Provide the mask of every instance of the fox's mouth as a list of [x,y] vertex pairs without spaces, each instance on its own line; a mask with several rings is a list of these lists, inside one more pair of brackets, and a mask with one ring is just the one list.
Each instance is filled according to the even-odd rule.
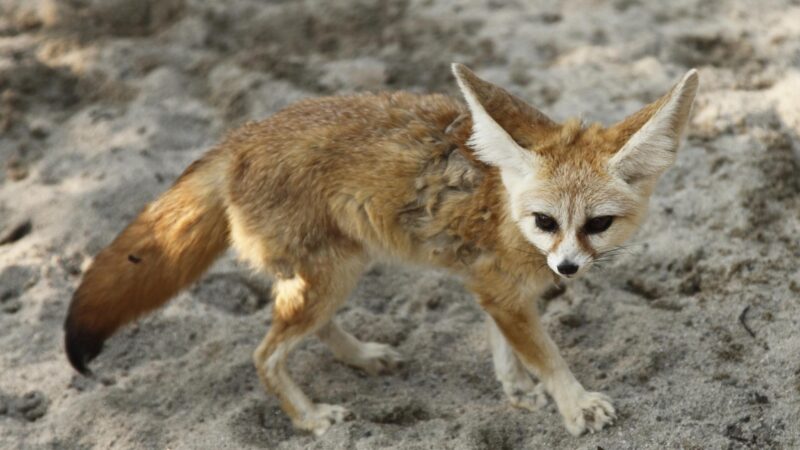
[[573,280],[577,278],[578,278],[578,274],[567,275],[559,273],[556,271],[552,271],[560,278],[566,280]]

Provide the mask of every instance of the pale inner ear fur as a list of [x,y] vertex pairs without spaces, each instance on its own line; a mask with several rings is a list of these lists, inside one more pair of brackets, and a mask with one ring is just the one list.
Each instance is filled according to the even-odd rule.
[[509,175],[521,177],[535,165],[535,155],[524,149],[512,138],[508,132],[496,122],[486,110],[471,86],[467,78],[468,69],[464,66],[459,64],[453,64],[452,69],[462,93],[468,105],[473,120],[473,130],[469,143],[474,150],[476,155],[481,161],[499,168],[505,176]]
[[697,70],[691,69],[672,90],[666,103],[641,127],[609,161],[609,171],[630,184],[634,184],[639,180],[655,178],[674,163],[681,136],[689,118],[698,83]]

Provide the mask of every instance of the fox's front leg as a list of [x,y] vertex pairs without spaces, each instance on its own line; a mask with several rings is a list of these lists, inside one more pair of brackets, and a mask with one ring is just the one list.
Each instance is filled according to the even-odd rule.
[[520,361],[515,352],[501,332],[494,320],[489,316],[487,322],[493,361],[497,378],[501,383],[504,391],[512,406],[533,411],[539,409],[547,403],[543,385],[532,380],[528,371]]
[[540,379],[546,391],[552,396],[563,418],[568,431],[574,435],[579,435],[587,431],[594,432],[612,423],[615,418],[615,411],[609,398],[604,394],[586,391],[574,376],[561,356],[557,347],[541,325],[535,305],[531,302],[513,297],[500,298],[492,295],[479,295],[481,305],[495,321],[497,327],[525,366]]

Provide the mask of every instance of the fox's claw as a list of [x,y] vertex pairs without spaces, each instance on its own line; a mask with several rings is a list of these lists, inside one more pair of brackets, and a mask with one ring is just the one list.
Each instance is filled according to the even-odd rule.
[[570,412],[564,415],[565,425],[570,433],[577,436],[582,434],[588,431],[593,433],[602,429],[607,425],[612,425],[616,417],[616,413],[609,397],[601,393],[595,392],[585,392],[580,396]]

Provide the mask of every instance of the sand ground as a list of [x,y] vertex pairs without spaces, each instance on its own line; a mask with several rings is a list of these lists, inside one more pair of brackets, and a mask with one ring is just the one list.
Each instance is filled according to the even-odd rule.
[[[487,449],[800,448],[800,6],[796,1],[614,0],[523,1],[341,0],[276,1],[240,0],[0,0],[0,249],[0,448],[419,448]],[[250,357],[270,322],[268,280],[253,277],[228,255],[202,280],[160,311],[112,338],[94,366],[98,379],[77,377],[63,358],[61,325],[70,296],[92,256],[231,126],[266,116],[303,97],[368,90],[397,89],[458,94],[447,65],[462,61],[561,120],[576,115],[610,124],[661,94],[689,67],[699,67],[702,82],[687,139],[674,168],[660,181],[646,224],[623,256],[571,284],[564,294],[541,305],[548,326],[580,381],[615,398],[621,420],[602,433],[576,438],[567,434],[552,404],[534,414],[510,408],[494,378],[482,314],[461,284],[445,274],[386,265],[371,268],[339,317],[360,338],[392,343],[410,359],[397,374],[371,378],[336,362],[322,344],[310,339],[292,357],[290,369],[313,399],[347,405],[359,419],[333,427],[322,439],[294,432],[275,399],[262,393]]]

